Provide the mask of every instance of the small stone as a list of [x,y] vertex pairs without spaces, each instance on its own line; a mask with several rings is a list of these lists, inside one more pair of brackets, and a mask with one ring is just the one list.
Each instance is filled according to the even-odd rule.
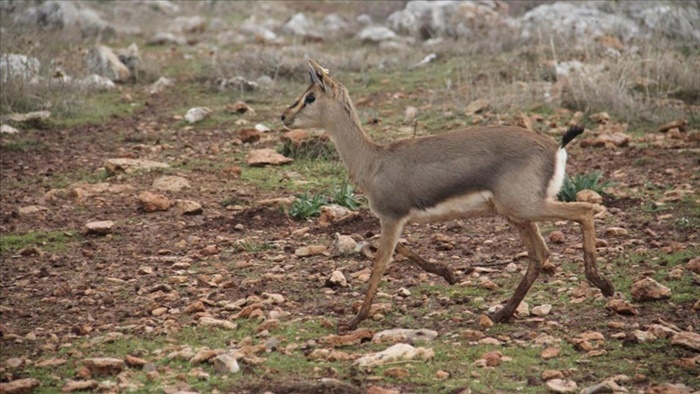
[[626,229],[619,227],[611,227],[606,229],[605,230],[605,234],[609,236],[623,236],[628,234],[628,232]]
[[489,317],[485,315],[481,315],[479,319],[479,325],[482,330],[485,329],[492,327],[494,324],[494,323]]
[[10,394],[21,394],[28,393],[32,391],[37,387],[41,385],[38,379],[32,378],[27,378],[23,379],[20,379],[8,382],[9,383],[0,383],[0,392]]
[[225,350],[217,349],[210,349],[206,348],[199,351],[189,360],[190,364],[194,365],[202,363],[211,359],[223,353]]
[[671,280],[678,280],[684,277],[684,270],[681,268],[675,268],[668,273],[668,279]]
[[436,379],[440,380],[444,380],[449,378],[450,377],[450,373],[442,370],[438,370],[435,375]]
[[554,358],[558,356],[561,350],[560,348],[554,347],[548,347],[541,352],[540,356],[544,359],[550,359]]
[[166,77],[160,77],[157,81],[152,84],[148,90],[148,93],[151,95],[159,94],[167,88],[173,86],[174,86],[174,84],[173,80]]
[[200,249],[199,253],[200,255],[205,257],[209,256],[213,256],[219,253],[220,251],[218,246],[216,245],[208,245],[201,249]]
[[132,173],[138,171],[149,171],[154,169],[169,168],[170,166],[166,163],[147,160],[123,158],[117,158],[115,159],[109,159],[105,161],[104,166],[107,173],[111,176],[113,176],[119,173]]
[[238,328],[237,324],[227,320],[222,320],[209,317],[203,317],[199,319],[199,324],[205,326],[210,326],[222,328],[230,330],[234,330]]
[[151,312],[152,315],[157,317],[160,316],[165,315],[163,314],[167,313],[168,308],[164,307],[160,307],[153,309]]
[[552,305],[548,304],[544,304],[539,306],[532,308],[531,313],[532,315],[537,316],[544,316],[548,315],[551,311],[552,307]]
[[466,339],[470,341],[477,341],[485,337],[485,334],[481,331],[467,329],[463,331],[462,330],[461,336]]
[[271,131],[271,129],[267,126],[263,124],[259,123],[255,125],[255,129],[258,131],[262,133],[266,133]]
[[115,222],[107,220],[108,221],[98,221],[90,222],[85,225],[84,232],[85,234],[100,235],[106,235],[111,233]]
[[174,210],[176,214],[181,215],[199,215],[203,213],[203,209],[202,205],[197,202],[189,200],[183,200],[179,199],[174,201]]
[[518,271],[519,269],[518,265],[512,262],[507,265],[504,268],[506,272],[510,273],[514,273]]
[[546,381],[554,379],[562,379],[564,378],[564,374],[560,371],[556,370],[544,370],[541,375],[542,379]]
[[67,393],[68,392],[80,391],[93,390],[98,388],[98,382],[94,380],[76,381],[78,380],[70,380],[65,383],[61,390],[61,392]]
[[549,238],[550,242],[557,244],[561,244],[565,242],[565,236],[563,232],[559,231],[553,231],[549,234]]
[[243,101],[238,101],[234,103],[226,106],[226,110],[233,113],[246,114],[244,113],[255,114],[255,110],[253,108]]
[[375,385],[372,385],[367,388],[367,390],[364,394],[400,394],[400,391],[396,389],[388,389],[380,387]]
[[638,314],[638,311],[633,305],[626,301],[621,299],[612,299],[606,303],[605,307],[613,311],[622,315],[634,315]]
[[425,329],[415,330],[417,329],[404,329],[398,328],[396,329],[385,330],[375,334],[372,338],[372,343],[396,343],[401,342],[414,343],[418,341],[432,341],[438,336],[438,332],[433,330]]
[[185,308],[183,312],[186,314],[191,314],[200,312],[204,312],[206,309],[203,302],[201,301],[197,301],[192,303]]
[[681,130],[685,129],[685,127],[688,123],[686,119],[676,119],[672,121],[667,123],[660,126],[659,127],[657,131],[660,133],[664,133],[674,128]]
[[700,274],[700,257],[695,257],[688,262],[685,267],[690,271],[696,273],[696,274]]
[[601,112],[593,114],[588,117],[593,121],[600,124],[605,124],[609,123],[610,119],[610,115],[606,112]]
[[339,253],[344,254],[348,254],[352,253],[356,250],[357,246],[357,242],[351,237],[346,235],[342,235],[336,232],[335,237],[336,237],[335,246]]
[[676,334],[671,338],[671,344],[685,347],[695,351],[700,351],[700,334],[693,332],[688,331],[684,331]]
[[651,342],[657,340],[657,338],[653,333],[646,331],[639,330],[635,330],[632,332],[632,336],[636,342],[637,343],[644,343]]
[[221,354],[213,358],[210,362],[212,363],[215,370],[220,373],[235,373],[239,372],[240,368],[238,364],[234,354],[230,353],[224,353],[226,354]]
[[577,385],[575,381],[560,379],[552,379],[548,380],[546,384],[549,390],[556,393],[575,393],[577,389]]
[[29,205],[31,206],[20,207],[17,212],[19,216],[28,216],[47,211],[49,209],[45,207],[37,205]]
[[158,178],[153,181],[152,187],[157,190],[171,192],[178,192],[184,189],[191,187],[190,181],[183,177],[177,176],[164,176]]
[[331,277],[327,279],[325,285],[327,287],[332,287],[330,288],[339,287],[346,287],[348,286],[347,281],[344,275],[341,271],[337,270],[336,270],[331,273]]
[[210,116],[213,111],[206,107],[195,107],[190,109],[189,109],[184,117],[188,123],[193,124],[201,121]]
[[470,116],[475,114],[481,112],[489,107],[490,101],[486,99],[478,99],[469,103],[466,107],[464,112],[466,116]]
[[635,301],[651,301],[669,298],[671,295],[671,289],[662,285],[653,279],[648,277],[634,283],[631,288],[631,292],[632,296]]
[[238,134],[240,139],[243,143],[252,144],[259,141],[263,134],[259,130],[253,129],[247,128],[249,129],[243,129],[239,130]]
[[130,367],[134,368],[138,367],[139,368],[143,368],[148,362],[147,360],[130,355],[127,355],[124,359],[125,364]]
[[586,388],[581,390],[578,394],[591,394],[614,393],[626,393],[629,391],[623,387],[619,385],[612,379],[608,379],[600,383]]
[[500,286],[494,282],[487,278],[482,278],[479,284],[480,287],[489,290],[494,290],[498,288]]
[[169,209],[171,204],[169,199],[164,195],[152,193],[147,191],[144,191],[138,195],[138,199],[140,206],[144,212],[148,212],[165,211]]
[[389,368],[384,371],[384,376],[391,377],[397,379],[404,379],[410,376],[410,372],[405,368],[397,367],[391,367],[393,368]]
[[677,331],[665,326],[658,324],[651,324],[647,330],[658,338],[667,339],[672,338],[677,332]]
[[83,359],[83,364],[88,368],[93,376],[98,375],[115,375],[122,371],[125,364],[123,360],[115,358],[89,358],[84,360]]
[[293,162],[293,159],[284,156],[278,153],[273,149],[266,148],[264,149],[251,150],[246,157],[246,161],[248,165],[254,167],[258,166],[273,165],[280,165],[287,164]]
[[15,134],[19,133],[19,130],[11,126],[6,124],[2,124],[0,127],[0,134]]
[[416,348],[408,344],[399,343],[390,347],[383,351],[361,357],[354,362],[354,365],[364,368],[371,368],[373,367],[401,361],[418,360],[426,361],[427,360],[434,359],[435,355],[434,351],[431,349],[420,347]]
[[516,309],[516,314],[521,317],[526,317],[530,315],[530,311],[529,304],[522,300]]
[[576,202],[584,202],[594,204],[602,204],[602,196],[595,191],[588,189],[579,191],[576,195]]
[[503,355],[498,351],[493,351],[485,353],[481,358],[481,359],[485,360],[485,365],[488,367],[496,367],[501,365],[503,360],[502,359]]
[[295,255],[298,257],[309,257],[324,254],[328,249],[323,245],[312,245],[310,246],[301,247],[295,250]]

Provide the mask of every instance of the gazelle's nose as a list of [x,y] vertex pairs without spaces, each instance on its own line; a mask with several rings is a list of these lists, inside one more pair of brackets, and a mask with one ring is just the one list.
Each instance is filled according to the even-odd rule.
[[286,117],[285,117],[284,113],[282,116],[281,114],[281,121],[284,121]]

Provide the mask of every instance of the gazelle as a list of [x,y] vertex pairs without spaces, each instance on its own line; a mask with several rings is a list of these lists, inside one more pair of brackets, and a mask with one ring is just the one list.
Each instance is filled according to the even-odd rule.
[[595,250],[594,205],[580,202],[565,203],[554,200],[563,183],[567,154],[564,147],[584,130],[581,126],[570,127],[559,144],[537,133],[517,127],[478,127],[426,137],[400,140],[384,145],[371,141],[363,130],[346,88],[330,76],[328,71],[313,61],[309,61],[311,84],[295,103],[288,107],[280,117],[286,128],[324,128],[330,135],[352,179],[366,194],[371,211],[381,220],[381,235],[366,295],[357,315],[342,328],[355,329],[360,322],[367,318],[381,279],[390,261],[406,222],[421,222],[499,214],[507,218],[518,231],[528,252],[529,264],[525,275],[504,307],[493,314],[492,319],[497,322],[509,320],[536,279],[549,254],[536,222],[540,221],[571,220],[579,223],[583,234],[585,277],[606,296],[613,296],[613,285],[597,272]]

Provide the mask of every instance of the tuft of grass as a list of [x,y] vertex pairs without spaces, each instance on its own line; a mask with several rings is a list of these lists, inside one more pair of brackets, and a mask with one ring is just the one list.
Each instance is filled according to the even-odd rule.
[[13,252],[27,247],[34,246],[40,247],[45,251],[54,251],[61,250],[66,248],[66,244],[77,239],[77,233],[69,231],[51,231],[47,232],[31,232],[24,234],[3,234],[0,238],[0,253]]
[[320,210],[322,206],[328,203],[327,199],[324,195],[318,194],[311,196],[307,193],[297,195],[295,200],[290,207],[289,214],[294,218],[300,220],[305,220],[309,218],[317,216],[320,214]]
[[611,184],[607,181],[600,183],[603,174],[602,171],[594,171],[586,174],[579,174],[572,176],[574,177],[567,176],[557,197],[561,201],[569,202],[576,201],[576,194],[580,191],[588,189],[592,190],[602,195],[604,188]]
[[354,192],[354,188],[349,182],[345,181],[340,186],[336,186],[332,193],[331,198],[334,203],[352,210],[356,210],[360,208],[361,202],[357,195]]

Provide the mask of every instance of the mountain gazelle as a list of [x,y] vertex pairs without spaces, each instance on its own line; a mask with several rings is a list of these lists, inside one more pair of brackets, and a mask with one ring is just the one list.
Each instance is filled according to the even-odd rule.
[[594,205],[580,202],[565,203],[555,200],[563,182],[567,155],[564,147],[584,130],[581,126],[570,127],[559,144],[546,137],[522,128],[501,126],[472,128],[419,138],[400,140],[384,145],[373,142],[364,132],[346,88],[330,76],[327,70],[310,60],[311,84],[295,103],[285,110],[281,118],[286,128],[320,128],[328,132],[348,170],[350,178],[366,194],[371,211],[381,220],[381,234],[366,295],[357,315],[340,329],[353,329],[369,315],[370,307],[381,279],[390,261],[405,224],[409,222],[427,222],[499,214],[508,219],[520,234],[528,253],[529,264],[525,275],[504,307],[493,314],[492,319],[497,322],[509,320],[537,277],[550,254],[535,222],[543,221],[573,220],[582,228],[585,274],[587,279],[607,296],[615,294],[612,284],[597,272],[595,252]]

